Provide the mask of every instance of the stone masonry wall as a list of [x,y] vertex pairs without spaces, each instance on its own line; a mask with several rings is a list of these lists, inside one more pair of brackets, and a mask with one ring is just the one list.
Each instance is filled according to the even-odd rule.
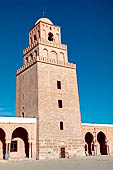
[[37,117],[38,109],[38,95],[37,88],[38,90],[37,83],[37,64],[32,65],[29,69],[27,69],[23,72],[21,74],[17,75],[16,88],[16,116],[18,117],[22,117],[22,112],[24,112],[25,117]]
[[[39,145],[39,159],[52,158],[59,158],[60,156],[60,149],[61,147],[65,147],[67,156],[72,157],[79,155],[83,155],[82,139],[81,126],[81,120],[79,104],[78,89],[77,85],[76,70],[71,68],[67,68],[60,66],[52,65],[39,62],[38,63],[37,71],[38,77],[38,104],[39,126],[39,143],[36,144]],[[63,108],[58,108],[58,100],[62,100]],[[57,81],[61,81],[61,89],[57,89]],[[64,125],[64,130],[60,130],[60,121],[62,121]]]

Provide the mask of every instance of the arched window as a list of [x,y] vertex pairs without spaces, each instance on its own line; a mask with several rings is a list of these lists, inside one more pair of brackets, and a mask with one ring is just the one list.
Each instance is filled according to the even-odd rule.
[[34,35],[34,41],[38,40],[37,39],[36,35]]
[[28,63],[28,57],[26,57],[26,63]]
[[34,57],[37,57],[37,50],[35,50],[34,53]]
[[57,58],[61,61],[64,61],[64,53],[60,52],[59,58]]
[[24,117],[24,112],[22,112],[22,117]]
[[43,49],[42,54],[42,56],[47,58],[48,56],[48,50],[47,49]]
[[33,54],[31,52],[30,57],[32,60],[33,58]]
[[55,51],[51,51],[51,56],[50,57],[51,59],[55,59],[56,61],[57,57],[57,53]]
[[53,35],[50,31],[50,33],[48,33],[48,39],[49,41],[53,41]]

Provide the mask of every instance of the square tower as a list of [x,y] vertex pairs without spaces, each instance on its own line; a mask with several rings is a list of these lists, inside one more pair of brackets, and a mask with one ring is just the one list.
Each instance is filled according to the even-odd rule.
[[70,158],[83,155],[84,152],[82,146],[81,118],[80,111],[78,91],[77,82],[76,69],[76,65],[68,62],[67,50],[67,46],[61,43],[61,34],[60,27],[54,25],[48,18],[42,18],[37,21],[35,25],[29,32],[29,45],[23,52],[23,59],[24,65],[17,71],[16,90],[16,116],[21,117],[37,117],[37,139],[36,144],[37,148],[37,159],[41,159],[66,158],[64,157]]

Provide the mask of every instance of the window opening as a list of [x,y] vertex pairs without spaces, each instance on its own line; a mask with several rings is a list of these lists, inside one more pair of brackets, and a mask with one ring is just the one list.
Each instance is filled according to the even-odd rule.
[[57,81],[57,88],[60,89],[61,89],[61,81]]
[[58,107],[61,108],[62,108],[62,100],[58,100]]
[[28,62],[28,57],[26,57],[26,62]]
[[48,39],[49,41],[53,41],[53,34],[50,32],[48,35]]
[[24,112],[22,112],[22,117],[24,117]]
[[60,122],[60,130],[63,130],[63,122]]
[[34,36],[34,40],[37,40],[37,38],[35,34]]
[[17,152],[17,141],[12,141],[11,144],[10,152]]
[[33,58],[33,54],[31,52],[30,56],[32,60]]

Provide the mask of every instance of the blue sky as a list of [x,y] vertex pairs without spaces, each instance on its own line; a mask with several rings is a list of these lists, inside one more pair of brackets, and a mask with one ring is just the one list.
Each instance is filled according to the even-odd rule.
[[11,1],[5,1],[1,2],[0,7],[0,116],[14,116],[15,112],[16,84],[16,70],[22,66],[22,53],[23,49],[27,47],[28,43],[28,31],[41,16],[42,18],[42,10],[44,9],[46,13],[46,17],[50,18],[52,22],[56,25],[60,25],[62,29],[62,43],[68,44],[68,51],[69,61],[77,64],[78,86],[79,87],[80,105],[82,118],[82,122],[107,123],[113,123],[113,0],[79,0],[61,1],[57,0],[55,3],[53,0],[31,0],[33,1],[25,0],[13,0]]

